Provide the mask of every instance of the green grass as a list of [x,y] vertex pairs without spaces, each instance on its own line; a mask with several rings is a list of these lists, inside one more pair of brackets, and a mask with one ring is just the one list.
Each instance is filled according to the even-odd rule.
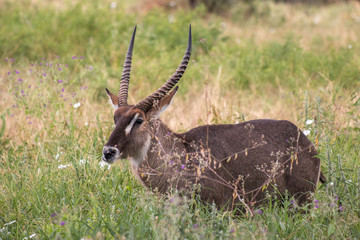
[[[360,147],[360,101],[359,30],[351,17],[354,12],[352,3],[314,8],[301,6],[290,7],[281,4],[265,3],[258,10],[271,12],[241,17],[234,15],[224,17],[208,14],[202,6],[192,11],[182,7],[176,10],[152,9],[137,14],[141,1],[123,1],[114,9],[110,9],[110,1],[66,2],[59,6],[54,3],[40,3],[4,1],[0,7],[0,26],[0,239],[22,239],[31,237],[41,239],[204,239],[360,239]],[[292,204],[290,199],[283,199],[283,207],[276,201],[255,210],[255,216],[234,217],[232,213],[219,211],[213,205],[205,205],[196,198],[182,199],[175,191],[163,196],[143,188],[134,177],[126,160],[108,167],[99,165],[103,146],[112,130],[112,108],[108,105],[104,87],[117,91],[126,49],[134,25],[138,24],[129,97],[131,102],[139,101],[161,85],[173,72],[182,58],[186,45],[187,27],[192,23],[194,46],[189,68],[180,83],[179,95],[163,118],[176,130],[185,130],[197,126],[196,122],[228,123],[261,117],[291,120],[302,128],[310,131],[309,137],[317,146],[328,183],[321,185],[314,195],[315,202],[301,208]],[[343,32],[327,35],[300,16],[319,11],[325,17],[340,18]],[[280,35],[259,39],[252,36],[273,26],[276,22]],[[285,13],[284,8],[300,19],[296,24]],[[231,12],[235,13],[240,11],[235,4]],[[325,29],[328,23],[324,21],[319,24]],[[287,26],[289,30],[281,32],[281,26]],[[315,119],[314,123],[306,124],[308,119]],[[343,36],[354,31],[348,39]],[[205,105],[211,110],[206,114]]]

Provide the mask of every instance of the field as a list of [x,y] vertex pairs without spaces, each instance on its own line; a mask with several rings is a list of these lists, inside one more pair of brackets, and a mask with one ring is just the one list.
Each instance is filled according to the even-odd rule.
[[[171,5],[159,6],[165,1],[127,0],[116,2],[106,0],[78,1],[58,1],[2,0],[0,4],[0,226],[0,239],[360,239],[360,5],[358,1],[315,6],[258,1],[234,4],[228,11],[219,14],[209,13],[202,4],[191,10],[183,1],[173,1]],[[193,38],[193,51],[187,71],[179,83],[179,90],[172,105],[160,117],[173,130],[183,132],[202,124],[232,123],[261,118],[286,119],[298,125],[316,145],[322,162],[322,170],[328,181],[320,185],[313,197],[314,201],[303,207],[296,206],[290,199],[284,199],[282,205],[275,201],[254,210],[255,216],[234,217],[232,213],[220,211],[213,205],[205,205],[196,198],[184,199],[173,191],[164,196],[144,188],[133,175],[128,161],[122,160],[112,165],[101,164],[102,149],[113,128],[113,110],[109,103],[105,90],[118,91],[126,51],[135,23],[138,27],[134,51],[129,97],[129,102],[134,104],[150,94],[168,79],[180,63],[186,47],[188,25],[192,24]]]

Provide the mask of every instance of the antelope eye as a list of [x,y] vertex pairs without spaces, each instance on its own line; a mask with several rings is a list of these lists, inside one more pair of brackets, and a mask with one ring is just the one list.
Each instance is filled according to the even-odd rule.
[[135,124],[139,124],[143,123],[143,119],[139,118],[138,118],[135,123]]

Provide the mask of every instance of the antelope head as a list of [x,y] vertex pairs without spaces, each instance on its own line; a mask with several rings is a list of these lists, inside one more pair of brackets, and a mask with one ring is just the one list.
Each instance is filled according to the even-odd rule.
[[111,103],[115,109],[114,114],[114,119],[115,127],[103,149],[102,160],[108,163],[112,163],[121,158],[130,158],[134,160],[136,165],[140,163],[150,146],[150,129],[153,123],[159,116],[170,104],[172,99],[177,91],[178,87],[174,87],[180,79],[185,71],[190,58],[192,44],[191,29],[191,24],[189,30],[187,49],[181,63],[174,74],[156,91],[135,105],[130,105],[127,103],[132,57],[136,28],[134,30],[128,49],[121,79],[119,92],[117,96],[106,89],[108,95]]

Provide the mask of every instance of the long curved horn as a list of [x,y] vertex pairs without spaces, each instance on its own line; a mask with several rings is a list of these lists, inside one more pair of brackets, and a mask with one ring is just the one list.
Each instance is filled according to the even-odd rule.
[[162,87],[157,90],[151,95],[146,98],[140,102],[134,107],[136,107],[146,112],[150,109],[154,102],[154,101],[159,100],[165,96],[177,83],[181,78],[185,71],[190,58],[192,46],[191,25],[189,27],[189,32],[187,48],[185,52],[185,54],[181,63],[174,74],[167,81]]
[[128,48],[127,53],[125,60],[123,71],[121,79],[119,92],[118,97],[118,106],[125,106],[129,104],[127,104],[128,92],[129,84],[131,68],[132,56],[133,49],[135,37],[136,29],[137,26],[135,26],[130,43]]

